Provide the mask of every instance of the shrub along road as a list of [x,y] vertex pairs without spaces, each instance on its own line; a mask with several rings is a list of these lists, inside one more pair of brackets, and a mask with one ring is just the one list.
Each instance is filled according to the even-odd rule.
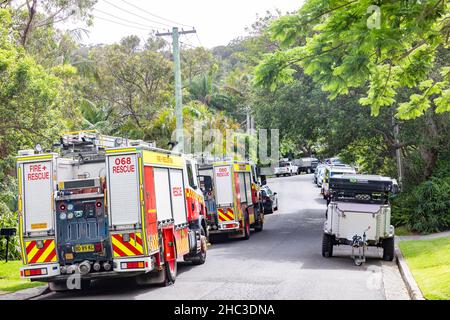
[[47,299],[280,299],[409,299],[407,292],[395,263],[381,262],[382,251],[374,248],[369,248],[368,261],[361,267],[356,267],[350,257],[350,248],[346,247],[336,248],[335,258],[326,259],[321,256],[322,226],[324,221],[326,204],[313,184],[311,175],[269,179],[269,184],[273,190],[279,194],[279,211],[271,215],[267,215],[263,233],[253,233],[249,241],[235,240],[213,244],[208,252],[207,262],[203,265],[194,267],[187,263],[181,263],[178,269],[179,273],[175,285],[166,288],[156,287],[138,287],[129,279],[99,282],[95,283],[91,289],[81,292],[52,293],[40,298]]

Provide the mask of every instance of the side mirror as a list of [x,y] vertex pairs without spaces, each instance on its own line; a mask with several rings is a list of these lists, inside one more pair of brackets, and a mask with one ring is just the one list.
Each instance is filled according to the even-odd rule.
[[395,195],[397,195],[399,192],[399,188],[398,184],[393,184],[392,187],[391,192]]
[[213,188],[212,183],[212,178],[209,176],[199,176],[200,188],[202,191],[207,192],[212,192]]
[[266,176],[261,176],[261,186],[267,185],[267,180]]
[[274,195],[277,195],[279,193],[275,192],[274,191]]

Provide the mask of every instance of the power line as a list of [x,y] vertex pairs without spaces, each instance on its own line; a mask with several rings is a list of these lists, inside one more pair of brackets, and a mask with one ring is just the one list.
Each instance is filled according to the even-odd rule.
[[191,36],[188,34],[186,34],[185,37],[187,42],[182,43],[187,45],[193,48],[197,48],[196,47],[193,43],[191,39]]
[[93,15],[95,18],[106,21],[119,25],[130,28],[139,29],[141,30],[150,31],[148,28],[144,28],[130,25],[119,22],[118,22],[105,18],[94,15]]
[[183,26],[191,28],[193,26],[191,26],[184,24],[168,19],[165,18],[158,15],[152,13],[133,4],[125,0],[121,0],[125,3],[137,9],[150,15],[159,19],[164,20],[168,22],[173,23],[177,25]]
[[122,8],[112,3],[107,0],[104,0],[105,2],[114,7],[122,11],[140,18],[149,22],[151,22],[163,25],[168,27],[172,27],[173,26],[164,23],[153,20],[151,20],[145,17],[132,12]]
[[204,47],[199,37],[198,33],[195,34],[199,43],[201,47]]
[[117,19],[120,20],[124,21],[124,22],[133,24],[137,25],[141,27],[148,28],[152,28],[157,29],[157,27],[153,26],[146,25],[136,22],[122,18],[112,14],[106,12],[99,9],[94,9],[94,10],[106,15]]
[[193,45],[189,43],[183,42],[180,41],[180,44],[190,47],[195,49],[196,47]]

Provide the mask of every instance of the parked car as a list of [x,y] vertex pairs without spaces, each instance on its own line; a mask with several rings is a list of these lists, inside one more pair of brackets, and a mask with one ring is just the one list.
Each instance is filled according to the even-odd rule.
[[288,161],[286,162],[280,162],[278,167],[275,167],[274,174],[275,172],[276,177],[282,176],[291,176],[297,174],[298,168],[297,166],[292,163],[294,162]]
[[266,214],[270,214],[278,210],[278,197],[277,193],[272,191],[267,185],[265,185],[261,187],[261,193],[263,208],[263,213]]
[[318,180],[321,169],[325,166],[322,164],[318,164],[314,171],[313,179],[313,183],[317,185],[318,184]]
[[339,159],[341,158],[335,157],[331,158],[325,159],[325,164],[332,165],[340,165],[344,163]]
[[320,165],[322,166],[318,167],[317,178],[317,182],[316,182],[318,187],[322,187],[323,182],[325,174],[325,165]]
[[320,161],[316,158],[308,157],[310,158],[302,158],[294,160],[294,164],[298,166],[297,170],[297,174],[302,174],[300,173],[304,172],[308,174],[313,173],[316,168],[319,162]]

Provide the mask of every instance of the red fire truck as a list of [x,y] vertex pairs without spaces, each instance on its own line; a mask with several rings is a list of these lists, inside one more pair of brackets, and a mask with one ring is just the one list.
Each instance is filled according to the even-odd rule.
[[254,228],[256,232],[262,231],[264,223],[264,215],[262,210],[256,166],[248,162],[228,161],[224,162],[216,162],[211,165],[202,165],[199,170],[200,172],[200,179],[204,193],[207,210],[207,219],[209,227],[209,239],[213,243],[217,234],[226,234],[231,238],[237,238],[250,239],[250,228]]
[[82,287],[88,285],[91,280],[106,277],[135,277],[140,284],[158,283],[169,284],[174,282],[177,274],[177,260],[182,258],[195,264],[203,264],[206,258],[206,227],[204,201],[196,182],[197,175],[195,162],[182,155],[154,148],[144,142],[104,136],[89,132],[66,134],[61,140],[61,153],[36,153],[32,150],[20,151],[17,163],[19,194],[19,232],[23,263],[21,278],[47,282],[53,290],[65,290],[70,287],[68,281],[78,277]]

